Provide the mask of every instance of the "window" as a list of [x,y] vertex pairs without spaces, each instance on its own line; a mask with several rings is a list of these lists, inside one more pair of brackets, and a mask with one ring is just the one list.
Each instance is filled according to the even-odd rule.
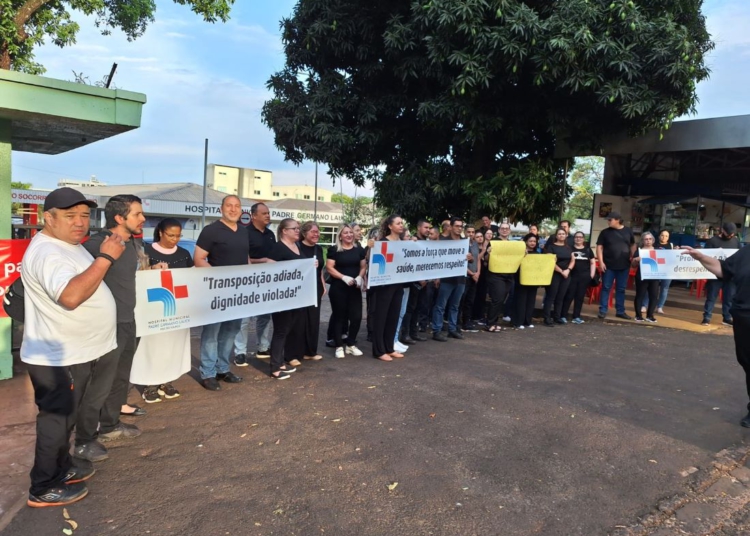
[[227,174],[228,173],[219,171],[218,173],[219,175],[223,175],[226,176]]
[[318,201],[324,201],[324,196],[318,196]]
[[295,199],[300,199],[300,198],[299,194],[295,194]]
[[219,186],[218,189],[218,191],[222,192],[227,193],[227,190],[225,186]]
[[310,195],[305,195],[303,196],[305,200],[309,200],[311,199]]
[[254,190],[254,194],[257,195],[261,195],[261,191],[259,190]]
[[278,192],[273,192],[272,195],[274,197],[280,197],[280,193]]

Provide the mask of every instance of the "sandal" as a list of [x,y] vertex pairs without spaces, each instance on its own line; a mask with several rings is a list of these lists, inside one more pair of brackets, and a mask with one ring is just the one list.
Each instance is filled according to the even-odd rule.
[[494,325],[487,328],[487,331],[493,333],[501,332],[504,329],[500,326],[498,325]]
[[388,354],[384,354],[376,358],[382,361],[391,361],[394,359]]

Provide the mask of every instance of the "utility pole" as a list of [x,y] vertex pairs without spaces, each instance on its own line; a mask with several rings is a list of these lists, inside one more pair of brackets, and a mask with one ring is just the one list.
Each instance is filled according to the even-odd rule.
[[203,191],[202,204],[201,227],[201,231],[205,226],[206,201],[207,185],[207,176],[208,168],[207,170],[208,154],[208,146],[209,142],[208,138],[205,139],[204,156],[204,170]]

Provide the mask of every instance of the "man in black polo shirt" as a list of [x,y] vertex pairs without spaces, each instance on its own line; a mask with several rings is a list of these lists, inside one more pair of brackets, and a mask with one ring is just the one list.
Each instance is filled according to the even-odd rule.
[[[249,258],[251,264],[274,262],[268,258],[276,240],[274,234],[268,227],[270,220],[270,210],[264,203],[257,203],[251,206],[251,224],[248,228]],[[256,356],[263,359],[270,358],[271,330],[271,314],[256,316],[256,333],[258,344]],[[235,365],[242,367],[248,365],[247,354],[247,346],[249,326],[252,317],[242,319],[240,329],[234,341]]]
[[631,229],[624,226],[621,215],[617,212],[612,212],[607,216],[609,227],[601,232],[597,240],[596,252],[600,268],[603,272],[602,279],[602,285],[598,318],[604,319],[607,313],[611,288],[616,280],[616,292],[615,301],[617,317],[629,320],[633,318],[625,312],[625,294],[631,262],[636,248],[634,235]]
[[[249,254],[247,230],[238,223],[241,213],[240,199],[234,195],[228,195],[223,199],[221,207],[221,219],[203,228],[198,238],[194,255],[195,267],[227,266],[246,265],[249,261]],[[200,371],[201,383],[206,389],[214,391],[220,390],[218,379],[230,383],[242,382],[242,378],[233,374],[230,370],[230,359],[235,337],[240,329],[241,319],[236,319],[203,326],[201,337]]]

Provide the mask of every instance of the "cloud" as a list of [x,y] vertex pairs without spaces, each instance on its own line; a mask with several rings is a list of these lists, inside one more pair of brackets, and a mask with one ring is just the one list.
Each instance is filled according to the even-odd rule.
[[750,34],[747,30],[750,25],[750,11],[745,1],[733,0],[728,2],[715,2],[704,10],[706,17],[708,30],[716,44],[716,52],[726,49],[750,47]]
[[192,39],[192,36],[183,33],[177,32],[166,32],[164,35],[168,37],[182,39]]

